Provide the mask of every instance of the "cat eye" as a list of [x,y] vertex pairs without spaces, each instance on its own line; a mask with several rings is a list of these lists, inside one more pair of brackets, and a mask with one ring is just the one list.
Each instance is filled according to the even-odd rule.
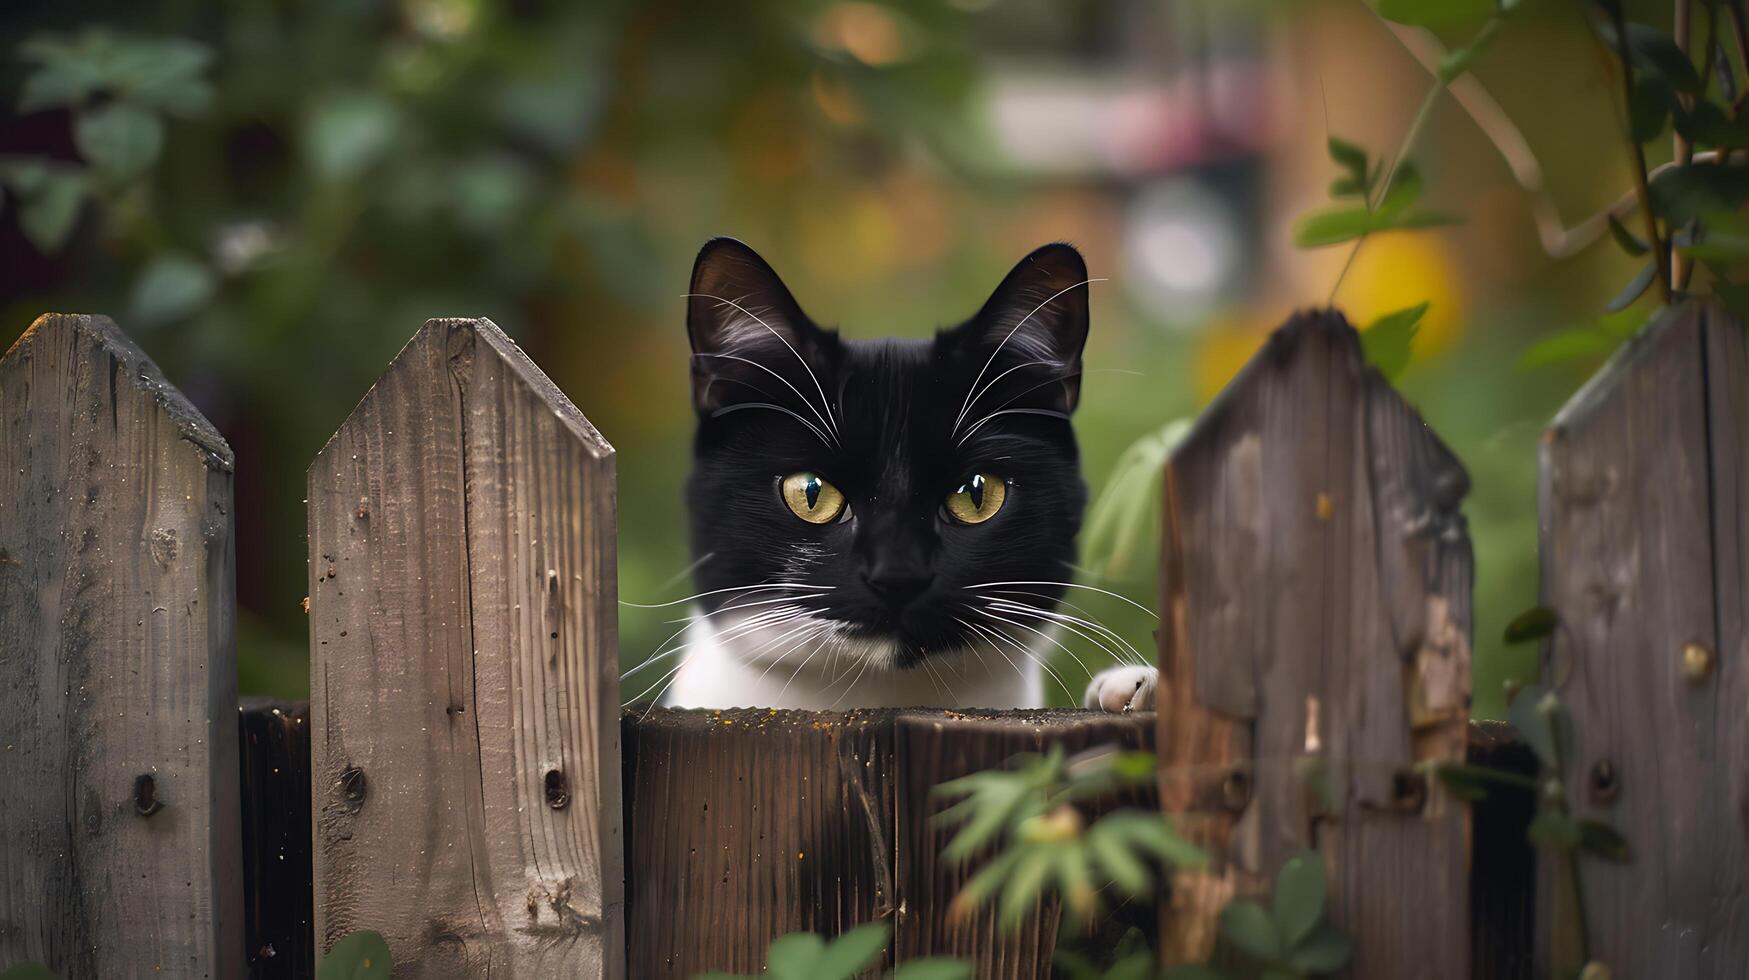
[[1002,478],[991,474],[978,473],[972,476],[960,487],[948,495],[945,502],[945,508],[949,516],[959,524],[979,524],[995,515],[1002,506],[1006,495],[1006,483]]
[[781,494],[785,503],[794,514],[804,520],[814,524],[826,524],[838,518],[846,510],[846,501],[843,494],[834,486],[815,473],[805,471],[792,474],[784,478],[781,483]]

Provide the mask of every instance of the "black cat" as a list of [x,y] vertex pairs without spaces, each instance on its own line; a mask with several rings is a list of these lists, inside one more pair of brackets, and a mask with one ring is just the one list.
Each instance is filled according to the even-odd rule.
[[[700,605],[665,700],[679,706],[863,707],[915,705],[1018,707],[1042,705],[1044,663],[1058,648],[1059,608],[1086,499],[1070,417],[1078,400],[1088,319],[1088,279],[1081,255],[1067,244],[1044,245],[1015,266],[975,316],[926,340],[849,341],[811,321],[769,265],[738,240],[719,238],[707,243],[696,260],[687,304],[693,401],[699,418],[687,495]],[[1087,699],[1119,710],[1153,691],[1152,670],[1130,666],[1097,677]]]

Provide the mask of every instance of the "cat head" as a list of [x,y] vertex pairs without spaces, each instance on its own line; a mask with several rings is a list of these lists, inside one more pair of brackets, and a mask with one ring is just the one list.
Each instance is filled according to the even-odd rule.
[[[1081,355],[1088,328],[1087,274],[1082,257],[1068,244],[1047,245],[1022,258],[973,317],[928,339],[846,340],[810,319],[771,267],[749,247],[730,239],[715,239],[697,257],[688,298],[692,398],[699,420],[687,493],[698,590],[721,632],[745,623],[798,624],[788,636],[836,638],[879,668],[903,669],[989,641],[990,630],[1012,638],[1020,632],[998,618],[1002,602],[1050,607],[1068,575],[1086,496],[1070,419],[1080,393]],[[770,642],[748,655],[780,662],[810,647],[748,628]]]

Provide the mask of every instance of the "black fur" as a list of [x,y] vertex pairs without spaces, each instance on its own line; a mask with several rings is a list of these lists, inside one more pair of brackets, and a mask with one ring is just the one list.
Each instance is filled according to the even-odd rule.
[[[995,582],[1066,580],[1086,497],[1070,415],[1077,400],[1088,313],[1085,265],[1070,245],[1046,245],[1019,262],[975,317],[928,340],[849,341],[812,323],[768,264],[741,242],[719,238],[706,244],[695,263],[688,313],[694,400],[699,419],[687,492],[698,590],[703,593],[774,581],[836,586],[806,600],[827,618],[852,624],[857,634],[899,640],[898,666],[908,667],[970,639],[953,617],[970,620],[967,586]],[[779,495],[782,477],[803,470],[816,472],[841,489],[850,504],[847,520],[812,525],[791,514]],[[1001,511],[980,525],[958,525],[944,513],[945,498],[977,471],[998,474],[1010,483]],[[705,599],[708,608],[746,599],[725,591]],[[1061,589],[1027,586],[1052,598],[1028,601],[1052,606]],[[981,390],[962,420],[958,417],[974,385]]]

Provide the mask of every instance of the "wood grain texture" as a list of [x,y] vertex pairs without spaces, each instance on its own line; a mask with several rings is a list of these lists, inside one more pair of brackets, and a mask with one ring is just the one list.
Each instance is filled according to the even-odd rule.
[[[944,865],[937,857],[949,834],[929,820],[944,804],[931,788],[967,772],[1003,766],[1013,755],[1059,742],[1071,750],[1102,744],[1151,747],[1152,717],[1075,712],[956,713],[937,710],[893,710],[814,713],[765,709],[698,711],[634,709],[625,715],[628,852],[628,958],[632,977],[684,978],[709,969],[758,973],[771,939],[800,929],[832,935],[868,921],[887,920],[895,933],[887,964],[928,955],[957,955],[973,960],[977,977],[1048,978],[1057,931],[1056,908],[1042,908],[1013,933],[999,933],[989,913],[951,922],[946,909],[971,869]],[[1152,807],[1151,793],[1129,801]]]
[[1201,959],[1215,946],[1215,916],[1231,897],[1261,893],[1284,861],[1303,847],[1318,847],[1331,873],[1331,920],[1357,938],[1348,977],[1397,979],[1469,976],[1467,812],[1409,770],[1417,760],[1465,758],[1469,701],[1472,559],[1460,502],[1469,484],[1460,464],[1380,375],[1364,365],[1356,333],[1334,311],[1298,315],[1278,331],[1202,417],[1166,464],[1161,661],[1165,692],[1160,722],[1162,804],[1183,831],[1218,855],[1211,871],[1179,876],[1163,919],[1163,952],[1169,963]]
[[487,320],[433,320],[417,333],[310,467],[309,490],[316,936],[321,950],[352,929],[374,928],[388,939],[399,977],[615,977],[623,975],[623,891],[619,743],[614,476],[612,449],[528,358]]
[[[1720,310],[1690,304],[1661,313],[1564,407],[1545,434],[1541,462],[1543,597],[1563,624],[1545,651],[1545,672],[1572,710],[1576,740],[1566,777],[1577,816],[1609,820],[1625,835],[1636,855],[1627,865],[1586,860],[1583,869],[1590,955],[1623,977],[1741,978],[1749,968],[1749,653],[1744,626],[1745,577],[1744,460],[1748,433],[1742,327]],[[1569,894],[1555,889],[1556,909],[1539,933],[1543,953],[1561,964],[1579,961]],[[1685,673],[1684,648],[1691,643],[1714,655],[1709,669],[1693,679]],[[1616,773],[1612,792],[1598,792],[1592,775],[1605,765]]]
[[251,977],[257,980],[301,980],[313,975],[315,967],[312,890],[312,840],[309,715],[308,704],[253,697],[242,699],[238,712],[239,730],[245,949]]
[[36,959],[68,977],[242,976],[238,808],[231,449],[115,324],[102,317],[51,315],[40,318],[0,361],[0,928],[0,965]]

